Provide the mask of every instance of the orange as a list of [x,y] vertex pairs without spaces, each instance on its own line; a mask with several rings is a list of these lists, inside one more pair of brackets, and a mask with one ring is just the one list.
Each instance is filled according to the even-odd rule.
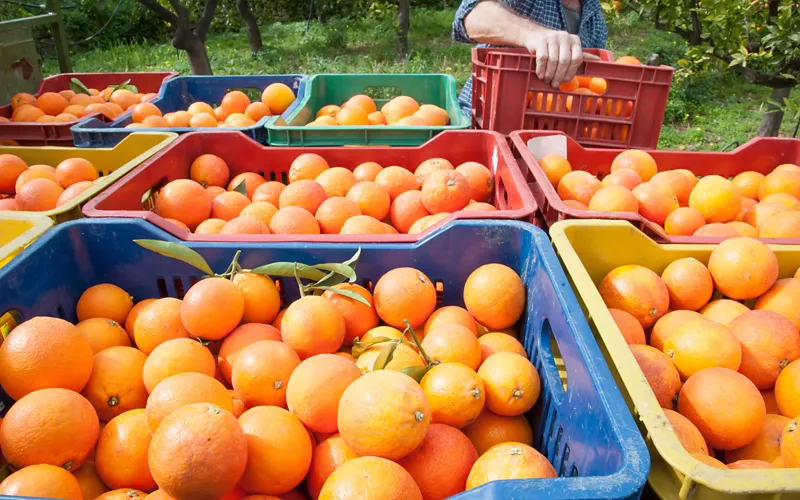
[[273,83],[266,87],[262,93],[261,99],[263,103],[268,105],[273,115],[277,115],[282,113],[295,101],[295,95],[291,88],[284,84],[280,83]]
[[136,348],[121,346],[116,346],[104,350],[94,355],[92,375],[81,393],[94,407],[99,418],[103,421],[108,421],[126,411],[138,408],[144,408],[148,394],[142,378],[142,372],[147,356]]
[[85,113],[85,107],[80,105],[71,105],[64,109],[64,114],[70,114],[77,117],[82,117]]
[[757,201],[749,198],[743,197],[742,199],[742,203],[739,214],[738,214],[734,221],[739,221],[743,222],[746,215],[749,210],[759,203]]
[[186,338],[177,338],[165,342],[157,346],[150,354],[144,363],[142,375],[144,386],[149,394],[161,381],[171,376],[182,373],[191,372],[201,373],[213,377],[216,369],[214,358],[206,346],[195,340]]
[[750,237],[755,238],[759,237],[759,230],[756,228],[746,223],[739,221],[732,221],[725,224],[733,228],[742,236]]
[[299,420],[284,409],[270,406],[262,406],[246,410],[238,420],[246,436],[247,448],[246,456],[247,465],[240,484],[242,488],[251,493],[278,495],[285,493],[299,485],[308,472],[312,457],[313,445],[308,432]]
[[[442,127],[447,125],[449,121],[449,116],[446,111],[436,106],[426,107],[432,105],[422,105],[420,109],[413,114],[412,117],[420,119],[426,126],[438,127]],[[378,117],[379,112],[370,114]],[[385,116],[381,113],[379,116],[385,120]]]
[[0,384],[5,392],[13,399],[18,400],[28,394],[40,389],[59,387],[78,392],[82,390],[89,378],[92,368],[92,347],[80,334],[76,327],[61,319],[45,317],[34,317],[13,329],[0,346]]
[[784,278],[776,281],[774,285],[756,301],[755,309],[762,309],[771,310],[781,314],[791,320],[795,327],[800,327],[800,312],[796,306],[797,294],[800,289],[800,279],[794,278]]
[[342,105],[345,106],[355,106],[360,108],[367,113],[371,113],[376,111],[376,105],[372,98],[368,96],[363,94],[359,94],[352,97]]
[[53,210],[57,205],[59,197],[63,194],[64,190],[59,184],[48,179],[39,178],[31,180],[23,185],[15,198],[17,210],[22,211],[44,211]]
[[494,175],[487,167],[480,163],[474,162],[466,162],[456,167],[455,171],[465,177],[470,188],[470,199],[481,202],[489,201],[494,193],[495,187]]
[[604,177],[601,182],[603,186],[620,186],[632,190],[637,186],[643,182],[639,174],[634,170],[626,168],[610,173]]
[[300,207],[290,206],[278,210],[275,214],[270,222],[270,231],[275,234],[320,234],[320,226],[313,214]]
[[517,442],[533,446],[533,434],[530,424],[524,415],[510,417],[497,415],[485,408],[473,423],[463,429],[464,433],[472,442],[479,455],[483,455],[488,450],[498,444],[509,442]]
[[82,491],[84,499],[89,498],[93,499],[106,492],[110,490],[109,489],[98,476],[96,470],[94,461],[88,460],[78,469],[72,473],[76,480],[77,479]]
[[656,184],[663,184],[671,189],[675,195],[681,207],[687,207],[689,197],[696,183],[696,179],[690,177],[678,171],[671,170],[656,173],[649,182]]
[[639,66],[637,65],[641,65],[641,62],[636,58],[632,56],[623,56],[618,58],[615,62],[617,64],[634,65]]
[[342,167],[333,167],[322,172],[316,177],[315,181],[321,185],[329,197],[344,197],[351,188],[358,182],[351,171]]
[[731,180],[733,184],[738,187],[743,197],[755,200],[759,199],[758,193],[760,188],[764,181],[765,177],[763,174],[753,171],[746,171],[738,174]]
[[218,359],[219,368],[226,380],[230,382],[234,363],[242,349],[260,340],[271,340],[281,342],[281,337],[280,332],[274,327],[269,325],[256,323],[250,323],[239,326],[224,339],[219,350]]
[[637,319],[629,313],[618,309],[609,308],[609,312],[620,330],[627,344],[631,345],[638,344],[645,344],[646,340],[645,333],[641,325]]
[[253,217],[243,216],[238,216],[225,223],[225,225],[220,229],[220,234],[254,234],[258,235],[263,234],[269,234],[269,229],[263,222]]
[[572,171],[563,176],[560,181],[557,188],[557,193],[563,201],[572,200],[580,202],[584,205],[588,205],[593,195],[603,186],[597,178],[585,171]]
[[[142,103],[135,105],[132,109],[132,119],[134,123],[141,123],[149,116],[156,116],[161,117],[162,113],[158,107],[153,104],[149,103]],[[190,111],[191,113],[191,106]]]
[[742,195],[738,188],[730,181],[717,175],[710,175],[702,178],[694,188],[689,198],[689,206],[698,210],[708,223],[727,222],[734,220],[740,211]]
[[466,484],[466,489],[472,489],[492,481],[514,479],[547,478],[557,478],[557,473],[547,458],[530,446],[521,443],[509,442],[494,446],[480,457],[473,466],[469,474]]
[[211,202],[202,186],[198,183],[188,179],[178,179],[168,183],[161,189],[155,202],[154,212],[163,217],[179,220],[188,226],[192,230],[211,216]]
[[345,336],[346,326],[344,318],[332,302],[322,297],[314,296],[305,296],[291,304],[287,309],[282,319],[280,328],[283,341],[294,349],[302,360],[317,354],[336,352],[342,344]]
[[371,125],[387,125],[385,116],[378,111],[376,111],[368,114],[368,118]]
[[133,328],[135,342],[138,348],[146,354],[150,354],[157,346],[171,339],[182,338],[189,338],[189,333],[185,328],[181,320],[180,310],[182,302],[178,299],[168,297],[158,299],[147,305],[140,311]]
[[0,211],[16,211],[16,203],[13,197],[8,198],[4,198],[0,199]]
[[374,218],[378,220],[384,220],[389,213],[391,204],[391,198],[388,192],[376,183],[368,181],[363,181],[355,184],[347,193],[346,198],[356,203],[363,214]]
[[724,239],[731,238],[735,238],[741,236],[738,230],[732,226],[728,225],[730,223],[710,223],[712,224],[707,224],[699,228],[692,236],[703,237],[708,237]]
[[796,468],[800,467],[800,418],[795,418],[786,426],[781,437],[781,457],[783,462],[786,467]]
[[78,117],[72,114],[68,113],[61,113],[57,115],[56,115],[53,121],[56,122],[70,122],[75,121],[79,118]]
[[148,305],[157,299],[149,298],[151,299],[145,299],[136,303],[130,310],[124,323],[124,327],[131,341],[134,341],[134,326],[135,322],[138,317],[139,313]]
[[75,470],[79,468],[95,447],[99,433],[99,422],[93,406],[81,394],[60,387],[35,391],[18,399],[7,412],[0,428],[0,446],[8,463],[17,469],[37,464],[47,464],[59,466],[67,470]]
[[665,184],[661,184],[645,182],[634,188],[632,192],[638,201],[639,205],[639,213],[645,218],[664,227],[666,220],[670,213],[679,208],[679,203],[672,189]]
[[644,183],[648,181],[657,173],[657,166],[655,160],[647,152],[632,149],[624,151],[615,157],[610,168],[612,173],[621,169],[631,169],[637,172]]
[[666,408],[664,411],[665,416],[675,432],[682,446],[692,455],[698,454],[704,456],[709,456],[709,451],[708,446],[703,436],[694,424],[681,414],[670,409]]
[[537,402],[541,388],[539,376],[532,364],[527,358],[517,354],[508,352],[500,352],[489,356],[481,365],[478,371],[479,376],[483,382],[486,395],[486,407],[493,412],[505,416],[513,416],[520,415],[528,411]]
[[189,122],[189,127],[196,128],[214,128],[218,126],[217,120],[214,114],[207,113],[201,112],[203,113],[197,113],[193,115]]
[[421,186],[429,175],[435,171],[440,170],[454,170],[455,168],[450,161],[443,158],[429,158],[418,165],[414,172],[414,175],[418,182],[419,186]]
[[332,473],[343,464],[358,457],[347,445],[337,432],[320,443],[314,449],[308,474],[306,478],[306,485],[312,498],[317,499],[321,490],[325,482]]
[[37,97],[35,106],[45,112],[46,114],[54,116],[60,114],[69,105],[69,101],[63,96],[54,92],[44,92]]
[[663,351],[672,361],[684,379],[706,368],[721,367],[733,370],[738,370],[742,359],[742,348],[736,337],[732,334],[728,328],[715,322],[703,318],[690,321],[677,328],[664,342]]
[[226,162],[221,158],[212,154],[204,154],[197,157],[192,163],[190,169],[190,178],[204,187],[215,186],[225,187],[229,181],[230,171]]
[[758,238],[782,238],[793,239],[800,238],[800,212],[793,210],[789,210],[774,215],[765,220],[758,230]]
[[772,462],[781,456],[780,446],[781,436],[784,430],[790,422],[789,418],[779,415],[773,415],[767,414],[765,418],[764,423],[757,437],[752,441],[743,447],[725,452],[725,461],[729,463],[744,460],[759,460],[768,462]]
[[83,495],[79,482],[72,474],[60,467],[44,464],[38,464],[23,468],[11,474],[0,483],[0,494],[4,495],[46,498],[59,498],[69,500],[83,500]]
[[22,105],[12,113],[11,121],[18,122],[28,122],[39,121],[39,119],[45,116],[49,116],[43,110],[31,105]]
[[398,166],[390,166],[381,170],[377,175],[374,182],[383,188],[389,194],[392,201],[404,192],[417,190],[419,185],[415,176],[410,171]]
[[457,428],[461,428],[472,423],[483,410],[485,402],[485,395],[482,381],[474,370],[463,364],[455,362],[445,362],[430,369],[421,380],[420,384],[428,401],[431,412],[431,422],[449,425]]
[[189,228],[183,223],[174,219],[172,219],[166,218],[165,220],[173,224],[179,228],[180,229],[187,232],[191,232]]
[[231,396],[222,384],[212,377],[200,373],[186,372],[166,378],[155,387],[147,400],[146,413],[149,427],[152,433],[156,430],[165,418],[178,408],[194,403],[209,403],[229,412],[234,411]]
[[110,491],[109,491],[99,496],[94,500],[126,500],[140,498],[144,498],[148,496],[146,492],[130,488],[122,488]]
[[423,325],[434,310],[436,305],[436,291],[433,284],[425,274],[414,268],[404,267],[391,270],[384,274],[377,282],[373,290],[375,309],[382,320],[389,325],[402,330],[406,328],[405,321],[407,320],[412,328],[418,328]]
[[670,304],[671,309],[677,309],[700,310],[710,299],[714,290],[714,284],[710,273],[706,266],[694,258],[682,258],[674,261],[668,265],[662,273],[661,277],[669,292]]
[[713,449],[730,450],[742,447],[755,439],[761,431],[766,413],[764,402],[757,388],[745,376],[726,368],[708,368],[697,373],[687,380],[680,392],[678,400],[678,411],[695,424],[701,432],[708,443]]
[[310,213],[314,214],[322,203],[329,197],[322,185],[313,180],[298,180],[288,185],[281,193],[279,199],[279,208],[284,208],[288,206],[297,206],[305,209]]
[[32,95],[28,93],[16,93],[11,99],[10,103],[12,110],[16,110],[19,107],[26,104],[29,105],[35,105],[37,99]]
[[146,128],[167,128],[170,126],[168,121],[162,117],[154,115],[151,115],[146,117],[141,121],[141,125]]
[[557,187],[561,179],[568,173],[572,171],[572,168],[568,160],[559,154],[552,153],[544,156],[538,160],[537,164],[541,167],[553,187]]
[[353,492],[357,492],[364,498],[387,500],[422,500],[423,496],[413,477],[402,467],[393,461],[371,456],[363,456],[346,462],[333,471],[323,486],[319,494],[319,500],[344,500],[352,497]]
[[789,194],[795,198],[800,197],[800,172],[789,170],[782,170],[778,171],[774,171],[765,177],[759,187],[758,194],[758,199],[763,200],[768,196],[777,193]]
[[671,409],[682,384],[679,373],[670,358],[656,348],[646,345],[630,345],[631,352],[636,360],[661,407]]
[[339,234],[343,226],[348,219],[357,216],[362,215],[359,207],[355,202],[343,197],[331,197],[323,201],[316,210],[315,217],[323,234]]
[[772,463],[759,460],[742,460],[726,464],[729,469],[764,469],[779,468],[772,464]]
[[336,105],[326,105],[320,108],[316,114],[316,118],[323,116],[335,117],[336,113],[342,108]]
[[639,204],[637,199],[632,192],[623,187],[617,186],[611,186],[607,187],[603,187],[598,190],[592,195],[587,208],[591,210],[609,212],[638,212],[639,208]]
[[527,357],[527,353],[521,343],[515,338],[507,334],[499,332],[490,332],[478,338],[481,350],[481,364],[491,355],[497,352],[512,352]]
[[695,319],[702,318],[702,315],[694,311],[682,310],[669,312],[660,318],[654,325],[650,333],[649,344],[660,351],[663,351],[663,347],[667,337],[673,333],[678,328],[689,321]]
[[800,358],[800,335],[790,320],[778,313],[767,310],[759,310],[746,312],[732,321],[729,326],[731,331],[737,338],[742,346],[742,360],[739,372],[746,376],[760,389],[769,389],[773,387],[781,371],[794,360]]
[[349,126],[359,126],[370,125],[370,121],[368,115],[368,113],[361,108],[356,106],[345,106],[336,113],[335,120],[338,125]]
[[477,336],[478,334],[478,326],[475,320],[467,310],[461,307],[455,306],[445,306],[434,311],[429,317],[425,324],[423,332],[416,332],[419,339],[421,339],[433,328],[437,326],[449,324],[458,324],[468,329]]
[[329,168],[328,162],[320,155],[313,153],[305,153],[300,155],[291,163],[288,176],[290,183],[300,180],[314,180],[323,172]]
[[[250,204],[243,208],[240,213],[240,217],[248,217],[256,219],[262,223],[268,231],[268,228],[272,218],[278,210],[278,208],[267,202],[253,202]],[[264,234],[268,234],[266,231]]]
[[[17,178],[14,187],[16,192],[19,192],[22,185],[31,180],[38,178],[43,178],[56,181],[55,173],[55,169],[52,167],[44,165],[33,165],[25,170],[21,167],[21,172]],[[21,166],[25,164],[20,160],[19,160]],[[10,157],[12,155],[5,155]]]
[[472,272],[465,283],[463,295],[466,308],[478,322],[495,331],[510,327],[517,323],[523,312],[526,299],[525,288],[518,274],[512,269],[501,264],[486,264]]
[[164,116],[168,123],[170,127],[175,128],[185,128],[189,127],[190,122],[193,115],[186,111],[181,110]]
[[420,447],[398,463],[409,472],[421,490],[423,498],[438,499],[443,499],[464,491],[466,487],[466,482],[472,467],[479,457],[470,440],[461,432],[447,425],[432,423],[429,428],[428,432]]
[[56,207],[62,206],[68,203],[93,186],[93,182],[89,181],[82,181],[74,184],[69,187],[62,192],[58,199],[56,203]]
[[648,328],[667,312],[669,304],[669,292],[662,279],[654,272],[641,266],[632,265],[618,267],[606,275],[598,286],[598,290],[607,307],[622,310],[634,316],[644,328]]
[[703,316],[716,322],[727,326],[738,316],[749,311],[748,307],[736,301],[726,299],[721,299],[710,302],[699,311]]
[[780,204],[784,206],[790,210],[796,210],[800,209],[800,200],[794,196],[784,193],[775,193],[765,197],[762,202],[776,203]]
[[[21,175],[28,170],[28,165],[21,159],[15,155],[7,154],[0,154],[0,193],[7,194],[14,194],[16,184]],[[54,178],[50,180],[56,180]]]
[[377,175],[383,168],[381,165],[375,162],[364,162],[356,167],[353,171],[354,176],[358,182],[362,182],[367,181],[374,182]]
[[775,396],[774,390],[762,390],[761,393],[765,403],[766,409],[768,414],[780,414]]
[[181,305],[181,319],[186,329],[191,335],[207,340],[218,340],[229,334],[242,320],[244,309],[244,299],[242,294],[232,281],[222,278],[211,277],[200,281],[191,287],[186,293]]
[[100,433],[95,456],[97,474],[105,484],[112,488],[134,488],[142,490],[151,491],[157,487],[148,467],[148,451],[151,440],[150,431],[148,427],[144,409],[134,409],[118,415],[107,424]]
[[76,157],[64,160],[55,168],[56,180],[64,189],[78,182],[85,181],[95,181],[99,177],[97,171],[92,163],[85,159]]
[[209,114],[213,116],[214,112],[213,108],[208,104],[204,102],[199,101],[193,103],[187,108],[187,112],[194,116],[198,114],[205,113]]
[[496,207],[487,203],[471,203],[462,210],[464,211],[478,211],[482,212],[491,211],[496,211],[497,209]]
[[374,302],[372,294],[367,290],[359,285],[348,283],[342,283],[334,286],[335,289],[345,290],[360,296],[371,305],[366,305],[348,297],[332,291],[326,291],[322,296],[333,303],[344,319],[346,328],[344,342],[345,345],[352,345],[355,338],[363,336],[368,331],[378,326],[379,318],[374,308]]
[[245,347],[239,352],[233,365],[231,376],[231,382],[236,396],[248,407],[264,405],[286,407],[286,386],[290,376],[294,370],[300,363],[300,359],[291,347],[285,344],[271,340],[261,340]]
[[469,204],[471,192],[470,184],[462,174],[453,170],[437,170],[428,175],[422,185],[422,202],[426,209],[432,214],[447,212],[451,213],[462,209]]
[[[406,344],[401,344],[396,347],[393,353],[392,359],[382,369],[389,370],[401,371],[412,366],[421,367],[425,367],[425,362],[415,349]],[[374,365],[386,346],[383,342],[370,348],[359,356],[356,361],[356,366],[364,373],[374,371]]]
[[354,381],[344,392],[339,403],[338,424],[340,434],[350,448],[358,455],[369,455],[397,460],[406,456],[419,446],[424,438],[431,420],[431,411],[422,388],[410,377],[402,373],[390,370],[377,370],[366,374]]
[[219,234],[224,226],[228,222],[222,219],[211,218],[204,221],[199,224],[195,229],[194,234]]
[[721,469],[729,469],[726,465],[720,461],[706,454],[700,453],[692,453],[692,457],[704,464],[709,466]]
[[240,91],[235,90],[227,93],[222,100],[220,106],[227,114],[240,113],[244,113],[250,103],[250,100],[247,95]]
[[115,346],[131,346],[130,339],[126,331],[115,321],[103,318],[91,318],[81,322],[76,325],[78,332],[91,345],[93,354],[95,354],[107,348]]
[[442,324],[429,329],[421,343],[422,348],[434,362],[447,363],[461,363],[476,371],[481,364],[481,349],[477,337],[469,329],[457,324]]
[[716,288],[726,296],[734,299],[743,300],[755,298],[765,293],[776,281],[778,273],[778,261],[773,252],[763,243],[755,239],[741,237],[728,239],[720,243],[712,252],[709,258],[708,268],[711,273]]
[[153,435],[148,454],[149,468],[159,488],[179,500],[190,499],[206,500],[216,499],[232,489],[241,479],[247,463],[248,442],[244,432],[233,415],[219,407],[208,403],[196,403],[178,409],[164,419],[163,423]]
[[[280,308],[280,294],[274,281],[266,276],[250,273],[237,273],[233,279],[233,283],[238,289],[244,300],[244,308],[242,316],[242,323],[271,323],[275,318]],[[249,208],[257,204],[253,203]]]
[[343,358],[332,354],[320,354],[309,358],[300,363],[291,374],[286,391],[286,400],[290,413],[296,417],[309,429],[315,432],[331,433],[337,431],[337,420],[339,403],[342,395],[349,385],[361,376],[361,371],[354,363]]
[[112,92],[109,97],[109,102],[114,103],[121,107],[124,110],[137,104],[141,102],[141,98],[134,93],[129,90],[125,89],[119,89]]
[[279,200],[280,194],[286,186],[280,182],[274,181],[268,181],[258,185],[251,196],[252,202],[267,202],[277,208],[279,205]]
[[211,208],[210,217],[229,221],[239,216],[244,208],[251,203],[247,196],[236,191],[230,191],[219,194],[211,202]]
[[795,418],[800,416],[800,390],[798,390],[800,379],[800,361],[796,360],[788,365],[782,370],[775,383],[774,392],[776,402],[781,414],[790,418]]

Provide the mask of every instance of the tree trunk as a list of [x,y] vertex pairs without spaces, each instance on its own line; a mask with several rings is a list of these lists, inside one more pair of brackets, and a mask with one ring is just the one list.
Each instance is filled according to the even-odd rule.
[[[770,105],[770,110],[765,113],[764,117],[758,127],[756,133],[757,136],[778,136],[784,113],[783,109]],[[772,90],[771,99],[783,105],[784,99],[789,97],[791,90],[790,86],[785,88],[775,88]]]
[[397,58],[400,62],[406,60],[408,56],[408,33],[410,25],[409,0],[399,0],[398,11],[398,22],[397,45]]
[[207,51],[204,42],[196,38],[183,50],[185,50],[189,61],[190,69],[193,75],[213,75]]
[[246,26],[249,45],[251,51],[256,52],[260,51],[262,47],[262,41],[257,20],[251,10],[247,0],[236,0],[236,7]]

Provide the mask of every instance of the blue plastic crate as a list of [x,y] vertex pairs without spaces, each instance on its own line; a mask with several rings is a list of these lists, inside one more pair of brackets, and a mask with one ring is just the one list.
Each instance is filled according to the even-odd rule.
[[[503,263],[519,272],[527,288],[527,311],[520,322],[521,339],[542,380],[542,395],[528,416],[534,429],[535,445],[553,463],[561,478],[494,482],[453,497],[464,500],[543,498],[552,499],[639,499],[651,464],[647,449],[605,363],[546,234],[530,224],[505,221],[455,221],[418,242],[409,244],[207,243],[186,244],[200,252],[215,270],[225,270],[237,249],[243,250],[239,263],[247,269],[273,261],[296,261],[304,263],[343,262],[361,246],[362,252],[357,271],[360,283],[374,282],[388,270],[408,265],[422,270],[435,282],[441,284],[443,305],[463,305],[462,288],[471,271],[486,263]],[[59,316],[74,322],[76,301],[87,287],[103,282],[115,283],[131,293],[137,301],[148,297],[181,296],[201,274],[192,267],[145,250],[131,240],[145,238],[178,241],[175,237],[143,221],[132,219],[82,220],[65,223],[45,234],[0,272],[0,313],[14,311],[23,319],[38,315]],[[293,280],[284,279],[285,301],[290,302],[298,296]],[[464,252],[464,242],[470,242],[469,250]]]
[[[174,78],[163,83],[157,96],[152,102],[164,113],[185,110],[194,102],[201,101],[217,106],[229,90],[240,90],[257,89],[259,94],[271,83],[282,83],[288,85],[294,91],[297,98],[282,116],[288,116],[303,97],[306,77],[299,74],[287,75],[223,76],[182,76]],[[130,133],[146,131],[186,133],[200,130],[213,132],[214,128],[189,128],[129,129],[123,128],[133,121],[129,115],[108,123],[95,118],[74,125],[71,129],[75,147],[110,147],[118,143]],[[228,128],[224,130],[239,130],[260,143],[267,144],[266,122],[272,117],[264,117],[251,127]]]

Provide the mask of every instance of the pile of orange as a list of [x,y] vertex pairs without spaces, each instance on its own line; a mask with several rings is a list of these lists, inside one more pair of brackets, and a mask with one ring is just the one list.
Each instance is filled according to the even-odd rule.
[[13,112],[10,120],[4,117],[0,117],[0,122],[34,122],[41,123],[64,122],[72,122],[92,113],[99,113],[112,119],[140,103],[149,101],[157,96],[153,93],[135,93],[127,89],[114,89],[117,87],[109,87],[101,91],[94,89],[88,89],[90,94],[76,93],[71,90],[65,90],[58,92],[44,92],[37,97],[27,93],[18,93],[12,97],[11,104]]
[[682,445],[695,458],[714,467],[736,469],[800,467],[800,269],[794,277],[778,279],[778,261],[771,249],[757,239],[737,237],[724,240],[711,252],[707,265],[693,258],[673,260],[660,275],[644,266],[626,265],[614,269],[603,278],[598,289]]
[[[540,398],[540,379],[514,329],[526,305],[525,287],[516,272],[500,264],[488,264],[473,271],[463,286],[464,306],[437,307],[437,289],[426,275],[413,267],[392,269],[377,280],[372,291],[347,282],[321,295],[305,295],[281,310],[281,294],[272,278],[241,271],[230,278],[208,277],[194,284],[182,298],[149,298],[135,302],[124,289],[112,284],[96,284],[81,294],[76,306],[77,325],[53,317],[33,317],[14,328],[0,346],[0,385],[15,401],[0,424],[0,448],[13,473],[0,483],[0,495],[107,500],[142,498],[175,500],[349,498],[347,491],[358,491],[363,498],[442,499],[493,480],[556,477],[555,469],[533,446],[533,432],[525,415]],[[336,292],[344,289],[365,299],[359,302]],[[388,364],[385,350],[394,344],[396,350]]]
[[133,108],[132,122],[124,128],[218,128],[230,127],[237,128],[253,126],[265,116],[280,115],[296,100],[293,91],[286,84],[274,83],[264,88],[260,101],[251,102],[250,98],[243,92],[236,90],[226,93],[216,108],[205,102],[197,101],[189,105],[187,109],[163,114],[157,106],[151,103],[143,103]]
[[30,166],[18,156],[10,154],[0,154],[0,210],[23,211],[48,211],[64,205],[91,187],[93,183],[99,179],[98,171],[92,163],[83,158],[69,158],[59,163],[56,167],[40,164]]
[[412,170],[399,166],[382,166],[374,162],[366,162],[352,170],[342,167],[330,167],[324,158],[312,152],[299,155],[292,163],[288,175],[288,185],[275,181],[268,181],[258,173],[246,172],[230,178],[230,168],[222,158],[211,154],[204,154],[194,160],[190,169],[190,178],[171,181],[156,195],[154,207],[155,213],[196,234],[416,234],[443,221],[457,211],[492,211],[497,209],[489,203],[494,193],[494,174],[478,162],[466,162],[457,166],[442,158],[428,159]]
[[388,101],[378,110],[375,101],[367,95],[360,94],[352,97],[340,105],[331,104],[323,106],[317,113],[314,121],[310,122],[305,126],[375,126],[379,125],[439,127],[448,125],[450,121],[447,111],[438,106],[430,104],[420,104],[410,96],[398,96]]
[[766,175],[753,171],[743,172],[730,179],[717,175],[709,175],[699,179],[687,169],[659,171],[652,156],[642,150],[628,150],[621,153],[614,159],[609,174],[600,179],[585,171],[573,171],[568,159],[556,154],[549,154],[540,159],[538,163],[566,206],[573,209],[609,212],[637,212],[648,220],[660,226],[668,236],[679,236],[786,238],[800,238],[800,167],[792,164],[779,165]]

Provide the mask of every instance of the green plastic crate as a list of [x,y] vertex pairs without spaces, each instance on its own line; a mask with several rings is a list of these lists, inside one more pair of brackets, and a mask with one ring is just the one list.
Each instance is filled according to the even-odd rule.
[[[438,133],[447,130],[466,129],[470,127],[470,118],[462,114],[459,106],[455,80],[452,76],[441,74],[318,74],[307,80],[304,94],[286,118],[276,117],[267,122],[269,144],[275,146],[322,146],[367,145],[414,146],[422,144]],[[411,96],[421,104],[434,104],[446,110],[450,117],[450,125],[437,127],[377,126],[338,126],[304,127],[314,119],[318,110],[328,104],[340,105],[355,94],[366,94],[373,97],[379,109],[386,102],[392,98],[401,95]]]

